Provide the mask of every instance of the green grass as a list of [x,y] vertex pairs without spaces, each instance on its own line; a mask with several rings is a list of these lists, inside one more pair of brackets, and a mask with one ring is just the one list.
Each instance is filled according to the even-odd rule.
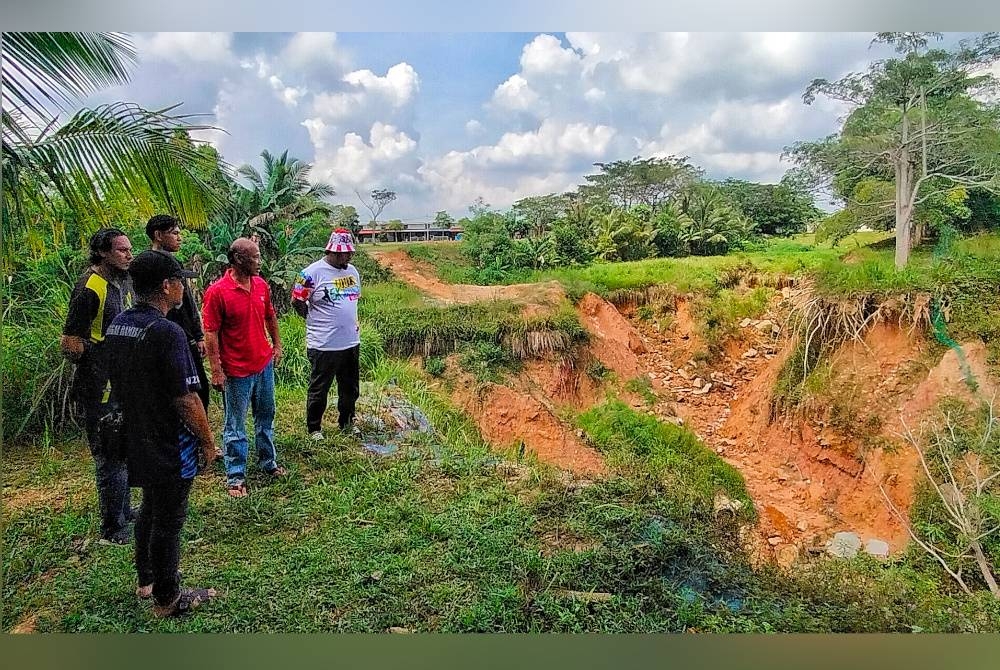
[[[185,584],[216,586],[224,595],[182,620],[152,619],[148,604],[135,600],[130,550],[93,543],[97,522],[90,461],[80,440],[68,439],[4,450],[5,514],[1,629],[6,630],[31,618],[40,632],[381,632],[392,626],[439,632],[662,632],[696,629],[708,632],[822,631],[998,630],[998,604],[982,598],[960,598],[926,572],[904,565],[819,562],[791,576],[751,568],[736,545],[737,527],[711,513],[710,497],[718,488],[745,500],[740,478],[686,432],[665,427],[614,404],[583,417],[584,429],[608,456],[613,475],[588,486],[577,485],[532,462],[511,467],[488,450],[471,421],[426,387],[415,370],[387,360],[370,372],[375,394],[395,383],[431,418],[436,433],[407,439],[393,458],[367,455],[353,438],[339,436],[320,446],[308,440],[303,425],[303,391],[279,387],[278,454],[291,475],[277,483],[250,472],[251,497],[238,502],[225,496],[221,471],[197,480],[183,537],[182,568]],[[566,591],[610,592],[610,601],[587,603],[566,595]]]
[[463,252],[463,247],[461,243],[441,241],[405,244],[399,247],[415,260],[433,265],[436,269],[438,276],[442,281],[458,284],[475,283],[476,271],[470,260]]
[[706,447],[687,428],[661,423],[652,417],[637,413],[620,401],[613,401],[590,409],[579,417],[579,424],[598,448],[607,455],[615,465],[651,481],[662,480],[662,484],[670,489],[673,499],[686,501],[688,514],[698,509],[703,514],[711,511],[716,494],[721,492],[729,497],[744,502],[745,519],[754,519],[753,506],[739,472]]
[[392,355],[443,355],[482,342],[505,348],[518,360],[558,351],[564,351],[587,340],[587,334],[571,305],[565,303],[552,312],[526,317],[520,315],[520,305],[510,301],[487,301],[475,303],[440,306],[426,302],[413,289],[397,283],[389,283],[377,287],[366,295],[360,304],[359,318],[363,327],[369,327],[379,334],[385,351]]

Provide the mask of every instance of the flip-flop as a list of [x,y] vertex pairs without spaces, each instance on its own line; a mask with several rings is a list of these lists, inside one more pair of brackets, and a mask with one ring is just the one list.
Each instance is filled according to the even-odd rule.
[[242,498],[247,497],[248,493],[244,482],[239,484],[228,485],[228,493],[230,497],[235,498]]
[[153,584],[142,586],[138,586],[135,592],[136,596],[141,599],[147,599],[152,597]]
[[281,477],[287,475],[287,470],[281,466],[277,466],[274,470],[268,471],[267,474],[273,477]]
[[162,618],[181,616],[187,614],[205,602],[207,602],[217,595],[215,589],[202,589],[186,588],[181,590],[177,598],[170,605],[162,606],[153,604],[153,613],[155,617]]

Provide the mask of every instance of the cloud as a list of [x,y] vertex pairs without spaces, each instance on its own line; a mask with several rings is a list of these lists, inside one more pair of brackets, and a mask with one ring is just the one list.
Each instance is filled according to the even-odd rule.
[[571,49],[563,48],[559,39],[551,35],[544,34],[538,36],[524,47],[520,60],[521,67],[526,74],[563,75],[569,74],[580,61],[578,54]]
[[343,72],[349,67],[350,59],[347,53],[338,46],[336,33],[328,32],[301,32],[293,35],[278,57],[283,66],[291,70],[306,71],[318,68],[332,68],[339,72]]
[[154,59],[178,62],[185,61],[193,63],[231,63],[234,58],[231,48],[232,44],[232,33],[214,32],[160,32],[147,36],[138,36],[134,38],[136,48],[142,59]]
[[404,174],[417,166],[412,161],[417,142],[402,131],[391,125],[376,121],[371,127],[367,143],[358,133],[350,132],[344,134],[342,144],[332,151],[324,151],[317,156],[314,170],[318,178],[331,183],[341,191],[357,188],[364,190],[374,186],[385,185],[400,173]]
[[531,88],[526,79],[516,73],[495,89],[493,96],[494,105],[507,110],[530,110],[537,105],[539,98],[538,94]]
[[344,78],[346,82],[362,89],[365,93],[379,96],[397,108],[409,103],[419,87],[419,78],[413,67],[403,62],[392,66],[383,78],[376,75],[370,70],[360,70],[348,73]]

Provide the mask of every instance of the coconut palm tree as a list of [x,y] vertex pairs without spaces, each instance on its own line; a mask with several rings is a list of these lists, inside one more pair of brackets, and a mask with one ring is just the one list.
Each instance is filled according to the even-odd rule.
[[247,223],[254,232],[270,231],[270,225],[277,221],[298,221],[316,213],[330,214],[333,207],[321,199],[335,194],[333,187],[325,183],[309,183],[308,176],[313,166],[288,155],[287,149],[278,157],[265,150],[260,154],[264,164],[263,174],[249,164],[238,167],[237,174],[250,182],[250,188],[237,188],[238,205],[247,213]]
[[151,212],[155,204],[164,205],[194,227],[203,225],[218,197],[197,176],[196,167],[205,160],[190,142],[177,141],[177,134],[211,127],[192,123],[192,115],[173,115],[176,106],[150,111],[131,103],[118,102],[76,112],[65,124],[60,124],[59,114],[66,113],[90,93],[109,86],[126,84],[137,57],[128,37],[121,33],[9,33],[3,35],[2,76],[4,83],[2,111],[2,233],[6,240],[4,262],[9,263],[19,235],[41,220],[55,216],[58,200],[93,227],[111,222],[102,198],[111,191],[122,192],[133,199],[141,213]]

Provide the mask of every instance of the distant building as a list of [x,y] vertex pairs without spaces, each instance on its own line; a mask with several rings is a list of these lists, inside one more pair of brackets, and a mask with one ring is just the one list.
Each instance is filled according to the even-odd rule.
[[433,222],[411,222],[404,224],[404,228],[400,230],[393,230],[366,228],[362,228],[357,235],[358,241],[362,243],[372,241],[377,235],[379,241],[397,241],[401,242],[422,241],[451,240],[461,239],[463,228],[455,225],[448,228],[436,227]]

